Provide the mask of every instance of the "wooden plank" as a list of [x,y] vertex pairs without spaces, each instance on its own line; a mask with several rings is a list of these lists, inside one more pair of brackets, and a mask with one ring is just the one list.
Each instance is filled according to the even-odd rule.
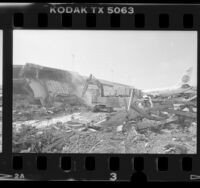
[[170,104],[182,104],[193,105],[197,105],[196,102],[194,102],[190,101],[194,99],[195,98],[191,99],[187,99],[189,100],[183,99],[168,99],[170,100],[162,99],[152,99],[152,102],[155,103]]
[[138,108],[136,104],[134,102],[131,106],[131,108],[135,110],[137,112],[142,116],[146,118],[151,120],[160,121],[166,119],[165,117],[158,117],[152,116],[148,113],[150,112],[143,109]]
[[187,117],[189,118],[193,118],[196,119],[197,117],[197,113],[188,112],[175,110],[171,109],[165,109],[164,111],[174,114]]

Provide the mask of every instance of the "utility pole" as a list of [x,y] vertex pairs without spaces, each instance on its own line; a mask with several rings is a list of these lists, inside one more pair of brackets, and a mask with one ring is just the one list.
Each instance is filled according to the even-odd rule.
[[74,71],[75,58],[75,56],[76,55],[72,54],[72,71]]
[[113,76],[114,72],[112,68],[111,71],[111,77],[113,83]]

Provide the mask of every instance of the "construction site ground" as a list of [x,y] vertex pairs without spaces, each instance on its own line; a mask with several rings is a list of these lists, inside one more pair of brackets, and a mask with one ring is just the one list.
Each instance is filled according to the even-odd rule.
[[132,119],[126,122],[126,111],[123,109],[116,109],[113,113],[101,112],[94,112],[88,107],[83,105],[81,106],[55,107],[48,110],[37,104],[28,104],[25,102],[15,100],[13,107],[13,152],[27,153],[162,153],[169,154],[196,153],[197,137],[197,126],[196,122],[190,120],[190,119],[183,124],[178,121],[163,124],[158,121],[150,120],[145,118],[139,119],[133,115]]

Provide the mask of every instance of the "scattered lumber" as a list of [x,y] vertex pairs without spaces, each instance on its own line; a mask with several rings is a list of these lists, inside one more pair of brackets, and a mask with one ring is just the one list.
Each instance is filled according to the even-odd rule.
[[159,117],[151,116],[149,113],[149,111],[139,108],[136,103],[133,103],[131,106],[132,110],[133,109],[141,115],[141,116],[151,120],[160,121],[165,119],[167,119],[163,117]]
[[186,116],[184,117],[196,119],[197,117],[197,113],[189,112],[182,111],[170,109],[165,109],[166,113],[167,112],[181,116]]

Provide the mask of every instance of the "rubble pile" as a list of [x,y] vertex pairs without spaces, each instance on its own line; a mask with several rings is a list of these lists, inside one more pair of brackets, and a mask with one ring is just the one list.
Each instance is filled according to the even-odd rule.
[[94,132],[85,133],[79,133],[72,136],[68,140],[63,148],[62,153],[88,153],[93,152],[91,151],[96,148],[93,147],[95,146],[99,143],[101,139],[101,135],[98,134],[100,133]]
[[[81,152],[85,150],[90,150],[96,142],[95,142],[95,132],[101,128],[97,126],[98,124],[105,121],[107,116],[106,113],[95,113],[89,112],[90,108],[83,103],[81,104],[82,100],[75,101],[71,101],[64,106],[60,111],[56,110],[57,106],[48,109],[36,104],[30,104],[26,97],[19,96],[21,97],[14,96],[15,98],[15,102],[13,106],[13,146],[14,152],[57,152],[59,153],[67,150],[67,152]],[[79,140],[81,144],[78,150],[74,140]],[[96,140],[98,143],[98,135]],[[89,133],[94,133],[94,134],[90,135]],[[84,143],[88,143],[87,145]]]
[[50,124],[49,126],[39,127],[39,128],[35,126],[22,124],[20,127],[14,126],[13,131],[13,144],[14,152],[43,152],[47,153],[51,152],[55,153],[74,153],[89,152],[93,150],[94,145],[98,143],[101,137],[101,133],[97,131],[97,127],[91,128],[91,126],[87,124],[81,124],[77,122],[73,121],[69,121],[66,123],[59,122],[55,124]]
[[33,103],[31,103],[28,95],[17,95],[17,94],[13,96],[13,121],[25,121],[33,119],[38,119],[39,117],[44,118],[47,116],[45,109],[38,103],[37,102]]
[[[29,63],[22,72],[27,73],[32,69],[32,76],[17,77],[14,82],[15,87],[13,95],[13,152],[60,153],[153,153],[176,154],[197,153],[197,93],[195,87],[191,87],[184,83],[180,88],[173,91],[168,91],[154,95],[150,93],[146,96],[139,90],[135,89],[131,89],[130,98],[125,95],[119,95],[116,101],[124,101],[123,105],[112,105],[107,102],[116,100],[110,100],[112,95],[107,97],[103,96],[98,98],[102,100],[96,100],[96,94],[90,95],[83,97],[88,87],[87,83],[83,88],[84,78],[75,73],[68,72],[63,75],[63,71],[52,70],[48,68],[42,68]],[[103,88],[102,83],[96,80],[90,81],[94,86],[96,83],[103,92]],[[93,93],[99,93],[99,90],[93,88]],[[53,77],[52,72],[57,71]],[[40,84],[45,81],[46,85]],[[106,86],[110,87],[110,83]],[[26,85],[27,80],[29,81]]]
[[[13,144],[14,152],[60,152],[62,148],[60,148],[63,144],[63,139],[68,136],[70,134],[66,128],[62,125],[58,123],[56,125],[38,129],[35,127],[23,125],[19,128],[21,129],[16,129],[16,127],[14,127],[13,134]],[[63,130],[62,131],[62,132],[59,131]]]
[[19,124],[14,124],[13,129],[13,152],[62,153],[161,153],[172,154],[191,153],[195,153],[197,140],[196,134],[197,124],[192,118],[186,127],[181,125],[179,121],[167,122],[162,124],[161,121],[150,120],[145,118],[136,118],[127,120],[123,118],[127,115],[124,111],[120,111],[112,113],[96,113],[92,112],[74,113],[70,115],[61,116],[62,119],[54,118],[47,120],[49,124],[40,123],[44,121],[28,123],[29,121],[24,122],[20,127]]
[[61,114],[70,114],[76,112],[85,111],[90,109],[90,107],[86,105],[84,101],[81,99],[75,96],[65,97],[57,97],[57,98],[54,102],[53,106],[47,108],[47,107],[42,106],[40,102],[36,101],[30,102],[30,97],[27,95],[18,95],[16,94],[12,97],[14,98],[13,111],[13,121],[26,121],[34,119],[44,119]]
[[[183,100],[184,105],[179,101],[178,111],[175,111],[174,105],[169,107],[166,103],[170,103],[170,100],[166,101],[161,100],[158,104],[150,108],[139,107],[137,99],[131,106],[132,110],[128,112],[122,109],[110,113],[106,112],[94,112],[83,103],[72,100],[64,106],[58,105],[50,109],[45,108],[38,104],[31,104],[27,98],[20,96],[17,101],[17,96],[15,96],[15,101],[13,108],[13,152],[54,153],[154,153],[177,154],[196,153],[197,135],[197,121],[195,113],[195,101],[187,103]],[[191,105],[194,109],[190,112]],[[184,106],[182,111],[179,109]]]
[[143,130],[141,129],[136,129],[139,134],[139,135],[134,136],[133,139],[127,139],[126,149],[126,153],[165,153],[172,154],[195,153],[196,151],[196,125],[192,125],[187,129],[181,129],[179,125],[175,124],[171,124],[164,128],[157,127],[155,128],[147,128]]

